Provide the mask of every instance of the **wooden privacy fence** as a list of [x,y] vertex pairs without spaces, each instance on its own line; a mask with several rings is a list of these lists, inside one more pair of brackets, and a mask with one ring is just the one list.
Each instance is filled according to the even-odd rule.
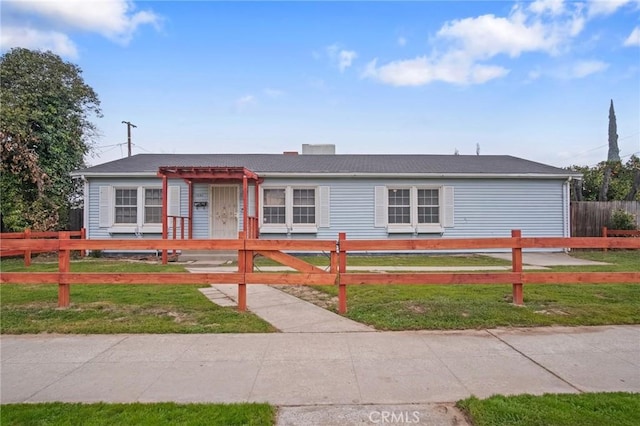
[[[310,285],[336,285],[339,290],[339,313],[345,313],[347,309],[347,287],[353,285],[409,285],[512,284],[513,304],[523,304],[523,285],[528,284],[562,284],[617,283],[640,284],[640,272],[531,272],[523,270],[522,249],[561,249],[565,248],[618,249],[640,249],[640,238],[600,238],[522,237],[520,230],[513,230],[511,237],[497,238],[479,238],[388,240],[348,240],[343,232],[337,240],[262,240],[248,239],[242,231],[236,240],[153,240],[145,239],[123,240],[71,240],[69,232],[61,232],[58,239],[50,240],[19,239],[3,241],[7,249],[53,251],[59,252],[59,272],[30,273],[26,272],[0,273],[0,283],[35,284],[58,284],[58,306],[63,307],[70,306],[70,284],[104,284],[119,285],[142,284],[238,284],[238,310],[246,310],[246,284]],[[202,273],[70,273],[70,251],[75,250],[101,250],[105,249],[136,250],[236,250],[238,254],[238,272]],[[451,250],[484,250],[489,249],[510,249],[512,254],[512,269],[506,272],[378,273],[348,273],[348,254],[358,252],[394,251],[399,252]],[[254,271],[253,258],[259,254],[293,268],[298,273]],[[329,252],[330,265],[328,270],[309,264],[285,252]]]
[[636,218],[636,225],[640,228],[640,201],[572,201],[570,206],[571,214],[571,235],[575,237],[593,237],[600,236],[601,229],[606,226],[610,226],[611,216],[617,210],[623,210],[635,216]]
[[[51,250],[33,249],[12,249],[6,240],[12,240],[19,239],[23,240],[34,239],[58,239],[61,233],[53,231],[41,232],[33,232],[29,229],[25,229],[24,232],[1,233],[0,252],[0,257],[23,256],[25,266],[30,266],[31,262],[31,254],[36,253],[47,252]],[[86,239],[86,228],[82,228],[78,231],[69,231],[69,237],[72,238]],[[82,250],[80,252],[80,256],[84,257],[86,251]]]

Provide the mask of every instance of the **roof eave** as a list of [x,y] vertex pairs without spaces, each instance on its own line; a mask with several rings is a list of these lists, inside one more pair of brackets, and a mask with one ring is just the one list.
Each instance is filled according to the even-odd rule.
[[558,179],[581,178],[583,174],[577,173],[354,173],[350,172],[336,173],[308,172],[293,173],[289,172],[257,172],[264,178],[272,177],[273,178],[303,177],[319,178],[336,177],[340,178],[351,177],[376,178],[453,178],[457,179],[466,178],[518,178],[541,179]]
[[[350,177],[373,178],[450,178],[454,179],[475,178],[508,179],[520,178],[533,179],[565,179],[574,178],[579,179],[583,175],[579,173],[365,173],[343,172],[338,173],[324,172],[265,172],[255,171],[258,175],[264,178],[270,177],[275,178],[307,177],[310,178],[343,178]],[[157,178],[157,172],[79,172],[71,172],[72,177],[100,178],[145,177],[150,177]]]
[[98,177],[102,178],[121,177],[152,177],[157,178],[157,171],[149,172],[151,171],[139,172],[89,172],[78,171],[70,173],[70,177]]

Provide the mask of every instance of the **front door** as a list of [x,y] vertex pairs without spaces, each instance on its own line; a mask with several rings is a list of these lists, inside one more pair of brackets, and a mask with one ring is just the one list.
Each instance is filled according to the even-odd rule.
[[211,239],[236,239],[238,236],[238,186],[221,185],[221,186],[211,186]]

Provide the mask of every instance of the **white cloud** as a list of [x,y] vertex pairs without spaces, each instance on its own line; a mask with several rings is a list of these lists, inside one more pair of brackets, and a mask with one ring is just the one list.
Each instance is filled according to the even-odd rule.
[[[409,59],[391,61],[385,64],[378,65],[377,61],[369,62],[362,77],[372,78],[391,85],[422,85],[437,81],[458,84],[480,84],[507,75],[510,71],[505,66],[488,63],[498,56],[516,58],[526,53],[543,53],[555,56],[560,55],[577,35],[584,29],[586,19],[583,5],[579,3],[566,3],[561,0],[537,0],[525,7],[517,3],[505,17],[490,14],[448,21],[443,24],[433,39],[434,47],[431,54]],[[587,67],[580,72],[587,73]]]
[[245,110],[252,106],[257,104],[257,100],[255,96],[248,94],[250,95],[246,95],[239,98],[235,101],[235,107],[237,112],[240,112]]
[[624,46],[635,46],[640,47],[640,27],[636,26],[624,42]]
[[424,56],[413,59],[393,62],[377,67],[377,59],[368,63],[362,77],[373,78],[387,84],[395,86],[419,86],[438,81],[454,84],[479,84],[505,75],[510,71],[502,67],[473,63],[458,52],[455,52],[436,60],[431,60]]
[[529,10],[534,13],[541,15],[547,13],[551,15],[560,15],[565,11],[564,2],[563,0],[536,0],[529,5]]
[[401,36],[402,37],[398,37],[397,42],[398,45],[402,47],[406,45],[407,44],[407,40],[406,38]]
[[10,1],[4,2],[15,10],[41,16],[54,25],[61,26],[84,31],[95,32],[118,42],[126,43],[130,41],[135,31],[139,26],[147,24],[158,25],[161,18],[151,11],[137,11],[133,1],[129,0],[90,1],[83,0],[43,1]]
[[640,2],[637,0],[590,0],[588,3],[588,14],[590,17],[602,15],[610,15],[616,12],[620,8],[628,4],[633,4],[640,5]]
[[329,58],[339,69],[342,73],[346,69],[352,66],[353,62],[358,55],[355,51],[343,49],[339,44],[334,44],[326,47],[326,51]]
[[547,77],[559,80],[566,80],[583,78],[593,74],[605,71],[609,68],[610,64],[597,60],[582,60],[569,64],[565,64],[551,69],[547,68],[543,71],[538,68],[529,72],[528,77],[528,81],[533,81],[543,77]]
[[67,35],[56,31],[42,31],[37,29],[25,27],[4,26],[0,32],[0,45],[3,49],[13,47],[21,47],[31,49],[49,50],[61,56],[73,59],[78,58],[78,53],[76,45],[71,41]]
[[606,70],[610,64],[600,61],[581,61],[574,64],[571,68],[570,73],[568,77],[575,78],[582,78],[592,74]]
[[265,88],[264,90],[263,88],[263,93],[267,96],[272,98],[276,98],[280,97],[284,95],[284,93],[282,90],[270,88]]
[[[125,45],[130,42],[136,30],[142,25],[151,25],[158,28],[161,20],[159,16],[148,10],[137,11],[132,0],[91,1],[83,0],[61,0],[23,1],[9,0],[3,2],[3,8],[12,13],[4,15],[10,18],[4,18],[2,33],[2,48],[19,47],[26,47],[34,49],[51,50],[64,56],[77,57],[77,49],[71,39],[71,33],[78,31],[97,33],[111,40]],[[37,24],[25,25],[29,21],[38,23]]]
[[353,61],[357,56],[357,53],[354,51],[341,50],[339,53],[339,61],[338,66],[341,72],[342,72],[347,68],[351,66]]
[[539,79],[542,75],[541,71],[538,69],[534,69],[536,70],[531,70],[528,74],[528,79],[529,81],[533,81]]

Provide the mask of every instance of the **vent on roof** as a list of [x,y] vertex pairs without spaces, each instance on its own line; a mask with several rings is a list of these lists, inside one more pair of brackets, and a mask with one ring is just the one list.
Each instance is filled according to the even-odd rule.
[[284,150],[283,155],[287,155],[294,156],[298,155],[298,152],[296,151],[285,151]]
[[335,144],[302,144],[302,155],[335,155]]

